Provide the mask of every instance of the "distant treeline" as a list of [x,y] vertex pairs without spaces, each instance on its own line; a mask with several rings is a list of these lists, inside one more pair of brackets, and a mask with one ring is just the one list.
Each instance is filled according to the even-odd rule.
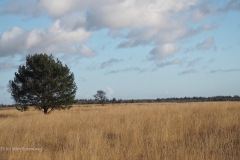
[[15,105],[3,104],[4,103],[0,104],[0,108],[3,107],[15,107]]
[[[166,98],[148,99],[132,99],[128,100],[120,99],[112,98],[114,99],[107,99],[105,102],[105,104],[130,103],[151,103],[168,102],[203,102],[220,101],[240,101],[240,96],[236,95],[234,96],[223,96],[205,97],[188,97],[178,98],[174,97],[170,98]],[[96,104],[100,103],[96,100],[92,99],[77,99],[76,102],[76,104]],[[3,107],[15,107],[15,105],[14,104],[10,105],[6,104],[0,104],[0,108]]]
[[[113,103],[150,103],[167,102],[202,102],[219,101],[240,101],[240,97],[237,95],[234,96],[223,96],[205,97],[188,97],[178,98],[174,97],[170,98],[166,98],[148,99],[129,99],[131,100],[118,99],[118,100],[115,98],[109,100],[108,98],[105,103],[107,104],[111,103],[115,104]],[[77,99],[76,103],[79,104],[98,104],[98,101],[97,101],[93,99]]]

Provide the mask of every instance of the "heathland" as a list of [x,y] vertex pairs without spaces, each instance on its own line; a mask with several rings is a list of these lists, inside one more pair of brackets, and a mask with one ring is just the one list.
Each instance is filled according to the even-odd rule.
[[22,113],[14,109],[4,109],[0,110],[0,156],[1,160],[58,160],[78,160],[82,159],[91,160],[119,160],[117,159],[139,160],[143,159],[148,160],[207,160],[211,159],[218,160],[237,160],[240,156],[240,102],[195,102],[193,103],[168,103],[108,104],[104,106],[98,105],[81,105],[72,107],[70,110],[56,110],[49,115],[45,115],[41,112],[30,108],[30,110]]

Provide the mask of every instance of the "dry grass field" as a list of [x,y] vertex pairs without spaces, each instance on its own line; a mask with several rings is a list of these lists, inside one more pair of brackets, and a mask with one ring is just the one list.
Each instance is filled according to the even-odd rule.
[[0,160],[7,160],[91,160],[139,160],[143,159],[148,160],[238,160],[240,156],[240,102],[205,102],[201,103],[172,103],[138,104],[121,104],[101,106],[99,105],[93,105],[75,106],[69,110],[63,111],[55,111],[48,115],[44,115],[41,111],[31,110],[23,113],[14,109],[8,110],[0,110]]

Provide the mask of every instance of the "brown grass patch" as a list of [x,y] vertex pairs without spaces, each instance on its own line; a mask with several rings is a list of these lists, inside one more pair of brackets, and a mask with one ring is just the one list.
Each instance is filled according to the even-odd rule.
[[[63,159],[67,160],[90,159],[112,159],[134,159],[138,160],[143,159],[157,159],[162,160],[167,159],[188,160],[196,159],[200,160],[211,159],[221,160],[232,159],[239,159],[240,155],[240,102],[205,102],[201,103],[169,103],[147,104],[120,104],[101,106],[91,105],[83,107],[79,106],[75,106],[69,110],[60,111],[56,110],[49,115],[45,115],[39,111],[31,110],[23,113],[15,110],[0,110],[0,152],[1,160],[20,159],[48,160]],[[30,148],[42,148],[44,151],[24,151],[21,147]],[[21,149],[7,152],[7,148],[16,147]]]

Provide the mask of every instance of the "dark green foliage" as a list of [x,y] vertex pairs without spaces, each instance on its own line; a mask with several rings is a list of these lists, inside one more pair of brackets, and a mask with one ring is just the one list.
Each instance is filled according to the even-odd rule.
[[58,59],[55,61],[52,55],[42,54],[36,54],[34,55],[28,55],[26,58],[26,65],[19,66],[18,71],[19,72],[15,72],[15,76],[14,80],[9,80],[9,89],[10,93],[16,104],[18,110],[23,111],[27,110],[27,106],[35,106],[35,108],[40,110],[44,112],[45,114],[49,114],[53,109],[62,109],[69,108],[68,104],[69,105],[73,104],[74,102],[77,87],[74,81],[74,74],[70,72],[70,71],[66,64],[65,67]]
[[113,98],[112,101],[113,104],[117,103],[117,102],[116,98]]
[[95,100],[99,101],[102,105],[103,106],[107,100],[106,94],[107,93],[101,90],[98,90],[96,94],[94,95],[93,95],[95,99]]

